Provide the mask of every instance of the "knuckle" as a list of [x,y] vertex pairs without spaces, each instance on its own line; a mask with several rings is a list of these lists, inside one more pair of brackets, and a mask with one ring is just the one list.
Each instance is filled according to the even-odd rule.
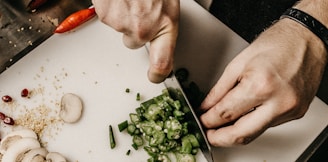
[[130,30],[133,32],[131,32],[135,39],[140,42],[146,42],[150,40],[151,38],[152,29],[150,29],[146,26],[148,25],[144,25],[139,22],[140,23],[138,23],[134,25],[133,24]]
[[208,93],[206,98],[205,99],[207,105],[205,106],[210,105],[215,105],[213,104],[217,103],[217,96],[219,96],[219,92],[220,90],[214,86],[215,87],[211,89],[209,93]]
[[119,32],[126,32],[126,28],[127,29],[124,24],[125,22],[120,19],[121,16],[119,16],[115,14],[108,14],[105,12],[99,11],[97,14],[99,20],[103,23],[109,26],[115,30]]
[[216,111],[218,111],[219,117],[225,121],[228,122],[232,121],[236,118],[234,118],[234,113],[232,111],[228,110],[222,110],[224,111],[216,110],[219,108],[215,108]]
[[117,31],[118,32],[125,33],[126,31],[126,29],[123,25],[115,23],[111,25],[113,29]]
[[217,147],[224,145],[229,145],[225,143],[228,141],[224,140],[220,139],[222,138],[212,137],[209,136],[208,139],[208,141],[212,146]]
[[134,40],[133,38],[128,38],[130,37],[126,36],[123,38],[123,42],[126,47],[131,49],[135,49],[140,48],[143,44],[139,42]]
[[203,115],[202,116],[201,114],[200,119],[204,127],[209,128],[211,128],[212,123],[211,125],[208,119],[207,121],[207,118],[205,114]]
[[289,94],[291,93],[285,95],[289,97],[287,97],[283,100],[284,102],[284,107],[286,107],[286,110],[289,111],[293,112],[297,111],[301,106],[302,108],[301,102],[297,95],[293,94]]
[[138,26],[138,29],[137,27],[135,32],[137,37],[140,41],[148,41],[148,40],[150,36],[149,37],[150,33],[149,35],[150,31],[149,30],[141,26]]
[[155,72],[159,74],[165,74],[169,73],[172,69],[173,68],[173,64],[172,59],[162,58],[160,58],[157,60],[153,63],[152,62],[152,67],[153,67]]
[[102,22],[106,24],[106,20],[109,19],[110,20],[108,13],[107,15],[106,12],[101,8],[97,8],[96,6],[96,11],[98,19]]
[[238,136],[240,137],[235,137],[233,141],[234,144],[237,145],[246,145],[250,143],[253,139],[253,138],[246,136]]
[[125,26],[120,22],[118,21],[119,22],[112,20],[114,21],[110,21],[102,20],[104,23],[110,26],[115,30],[119,32],[124,33],[127,31]]
[[300,98],[297,97],[297,95],[292,95],[292,94],[290,95],[285,95],[289,97],[287,97],[283,100],[282,101],[282,114],[287,114],[288,118],[293,119],[299,119],[303,117],[307,111],[309,107],[310,106],[302,102]]
[[289,110],[291,113],[292,118],[296,119],[300,119],[300,118],[304,117],[305,114],[308,108],[307,106],[301,106],[299,102],[291,102],[293,103],[289,103]]
[[256,82],[250,82],[250,89],[252,90],[255,97],[265,98],[273,93],[275,89],[275,84],[271,75],[269,74],[266,74],[262,75],[257,75],[256,78]]

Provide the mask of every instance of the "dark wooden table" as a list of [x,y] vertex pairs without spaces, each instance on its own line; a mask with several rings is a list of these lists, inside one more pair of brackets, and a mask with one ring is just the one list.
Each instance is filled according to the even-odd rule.
[[0,0],[0,73],[23,57],[40,44],[52,35],[56,25],[60,22],[70,14],[80,9],[89,7],[91,4],[91,0],[57,0],[53,1],[49,0],[47,3],[31,13],[26,10],[26,6],[25,2],[28,0]]

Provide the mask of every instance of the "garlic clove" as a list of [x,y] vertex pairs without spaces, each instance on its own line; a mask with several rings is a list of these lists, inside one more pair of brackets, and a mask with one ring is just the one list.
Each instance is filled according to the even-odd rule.
[[24,155],[23,154],[32,149],[39,148],[40,148],[40,144],[38,140],[34,138],[28,137],[24,137],[26,138],[22,138],[10,144],[7,150],[3,155],[2,160],[4,162],[16,162],[16,158],[17,160],[19,156],[20,157]]
[[66,158],[64,156],[57,152],[49,152],[46,157],[46,162],[67,162]]
[[72,93],[67,93],[63,95],[61,99],[61,108],[59,114],[60,117],[64,122],[71,123],[77,122],[81,117],[82,116],[83,104],[81,98],[76,95]]

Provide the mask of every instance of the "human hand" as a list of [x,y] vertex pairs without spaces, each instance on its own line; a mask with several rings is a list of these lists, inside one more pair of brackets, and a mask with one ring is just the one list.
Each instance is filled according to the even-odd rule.
[[155,83],[162,82],[169,74],[173,68],[173,54],[175,49],[178,32],[178,26],[180,7],[179,0],[140,0],[136,1],[126,0],[92,0],[93,4],[94,5],[98,16],[101,21],[118,31],[123,33],[123,43],[129,48],[134,49],[145,45],[145,43],[150,42],[149,54],[150,60],[150,66],[148,72],[148,76],[149,80]]
[[243,144],[247,144],[259,136],[268,128],[273,127],[291,120],[301,118],[306,112],[315,95],[321,80],[327,58],[327,53],[323,44],[320,39],[303,26],[290,19],[282,19],[263,33],[247,48],[238,55],[226,68],[220,79],[200,106],[201,110],[206,111],[200,118],[204,126],[208,128],[207,135],[209,141],[212,145],[225,147]]

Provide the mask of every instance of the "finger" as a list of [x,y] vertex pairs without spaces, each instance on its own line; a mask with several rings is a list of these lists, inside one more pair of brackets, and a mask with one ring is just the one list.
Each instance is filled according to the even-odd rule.
[[110,16],[109,15],[108,17],[109,13],[110,8],[108,7],[103,7],[106,6],[110,6],[109,1],[93,0],[92,1],[92,3],[95,8],[95,11],[99,19],[103,22],[108,25],[107,21],[111,20]]
[[257,107],[263,102],[261,98],[258,98],[256,94],[252,93],[252,88],[249,87],[253,87],[248,84],[249,83],[240,82],[240,83],[227,93],[221,100],[221,101],[216,104],[200,117],[200,119],[205,127],[210,128],[216,128],[227,123],[234,121],[243,115],[249,112],[255,108],[253,107]]
[[[130,27],[131,20],[128,13],[127,4],[125,3],[116,4],[115,2],[111,1],[93,0],[92,2],[99,20],[103,23],[107,25],[117,31],[123,33],[131,32]],[[123,12],[121,11],[127,11],[122,14]]]
[[215,130],[213,129],[208,131],[207,134],[208,139],[210,144],[214,146],[221,147],[228,147],[238,145],[244,145],[249,143],[263,133],[266,129],[270,127],[270,121],[271,123],[273,117],[269,114],[272,114],[271,111],[270,107],[266,106],[262,106],[242,117],[232,125]]
[[220,78],[216,84],[210,91],[202,103],[201,102],[200,108],[202,111],[206,111],[212,107],[221,100],[224,96],[226,94],[237,84],[238,78],[240,72],[236,70],[238,69],[234,69],[228,68],[232,66],[230,64],[225,70]]
[[141,47],[145,45],[147,41],[139,39],[136,37],[126,34],[124,34],[123,37],[123,42],[125,46],[131,49],[136,49]]
[[158,83],[162,82],[165,78],[169,75],[173,68],[173,55],[175,47],[175,42],[177,41],[172,40],[172,36],[168,35],[164,35],[150,43],[150,51],[149,49],[150,57],[150,66],[148,72],[148,77],[151,82]]
[[177,27],[173,27],[171,31],[161,35],[155,39],[150,42],[149,54],[150,56],[150,66],[148,72],[148,77],[151,82],[158,83],[162,82],[165,78],[169,75],[173,68],[174,52],[176,44],[178,29]]

